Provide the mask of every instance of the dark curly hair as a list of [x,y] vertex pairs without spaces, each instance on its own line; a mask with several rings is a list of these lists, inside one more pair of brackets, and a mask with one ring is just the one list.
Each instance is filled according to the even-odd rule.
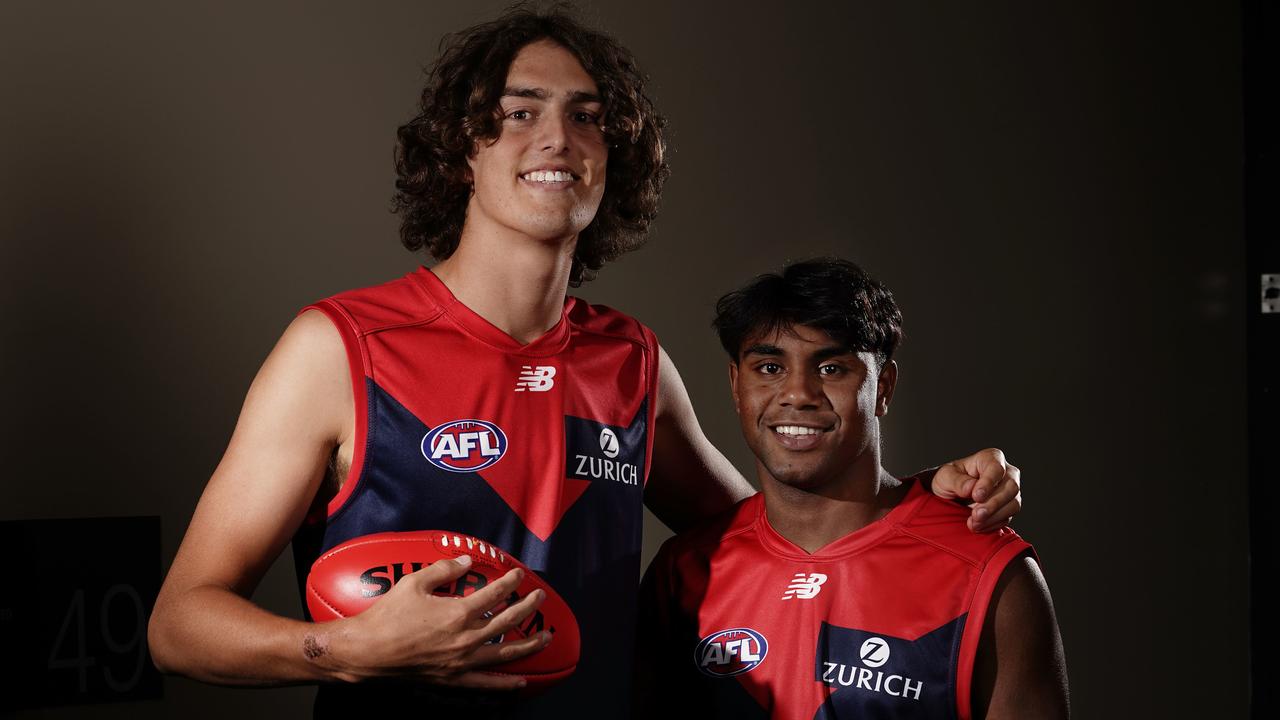
[[836,257],[823,257],[789,264],[778,274],[759,275],[744,287],[718,299],[714,324],[724,348],[734,362],[739,361],[743,343],[756,336],[801,325],[822,330],[846,350],[874,352],[881,366],[891,358],[903,338],[902,315],[890,291],[855,264]]
[[571,286],[593,278],[605,263],[641,246],[656,213],[663,184],[669,174],[662,131],[666,123],[645,93],[645,79],[630,52],[610,37],[584,27],[569,15],[569,7],[560,4],[545,11],[518,4],[497,19],[443,38],[441,56],[429,72],[418,115],[398,129],[397,175],[394,211],[402,215],[401,240],[410,251],[426,248],[435,259],[448,258],[458,246],[471,190],[467,161],[478,142],[495,140],[501,131],[500,102],[510,65],[521,48],[547,38],[571,52],[596,83],[604,105],[601,123],[609,150],[604,193],[594,220],[579,234],[571,274]]

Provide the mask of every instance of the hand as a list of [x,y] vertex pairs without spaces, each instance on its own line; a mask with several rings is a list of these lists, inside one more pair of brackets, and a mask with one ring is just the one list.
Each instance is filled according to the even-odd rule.
[[968,527],[975,532],[987,532],[1006,525],[1022,508],[1019,468],[1008,462],[1001,450],[991,448],[943,465],[938,468],[932,479],[932,492],[942,499],[972,500]]
[[[482,672],[485,667],[516,660],[545,648],[552,636],[546,630],[519,641],[486,646],[485,642],[519,625],[540,605],[546,594],[540,589],[490,617],[485,615],[508,598],[520,584],[525,572],[518,567],[465,598],[433,596],[431,591],[460,577],[470,569],[471,558],[465,555],[452,560],[442,560],[404,577],[384,596],[358,616],[317,626],[316,637],[311,640],[320,648],[316,661],[332,664],[338,677],[351,682],[379,676],[409,677],[440,685],[492,690],[515,690],[527,684],[521,676]],[[309,644],[307,650],[309,657],[318,651]],[[337,626],[324,637],[320,636],[331,626]]]

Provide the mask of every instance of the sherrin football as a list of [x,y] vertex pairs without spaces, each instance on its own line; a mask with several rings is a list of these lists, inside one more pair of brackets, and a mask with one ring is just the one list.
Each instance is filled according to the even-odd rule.
[[552,641],[542,650],[517,660],[488,668],[487,672],[523,675],[531,688],[552,684],[572,674],[578,662],[580,649],[579,627],[571,609],[546,581],[504,551],[480,539],[447,531],[426,531],[381,533],[354,538],[322,554],[313,564],[306,582],[306,602],[313,621],[324,622],[356,615],[369,607],[405,576],[440,560],[469,555],[473,562],[468,571],[457,580],[434,590],[436,596],[466,597],[515,568],[521,568],[526,572],[514,595],[490,611],[495,615],[539,587],[547,594],[539,608],[515,628],[489,642],[494,643],[517,641],[547,628],[552,634]]

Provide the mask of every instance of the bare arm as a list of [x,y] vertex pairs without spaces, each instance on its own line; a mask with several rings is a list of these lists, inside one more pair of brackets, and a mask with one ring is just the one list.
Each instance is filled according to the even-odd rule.
[[734,467],[710,442],[702,432],[685,387],[674,364],[665,351],[660,349],[660,360],[653,465],[645,491],[645,503],[668,527],[678,532],[703,519],[715,516],[755,491]]
[[[399,583],[369,611],[354,618],[322,624],[307,623],[270,614],[247,599],[301,523],[320,486],[330,454],[351,440],[354,424],[352,392],[342,339],[327,318],[313,311],[294,320],[252,383],[228,450],[208,483],[155,605],[147,636],[158,668],[210,682],[245,685],[283,684],[325,680],[355,680],[400,669],[437,682],[485,687],[515,687],[519,680],[469,672],[476,665],[505,660],[542,648],[546,638],[533,638],[497,655],[479,646],[497,630],[496,622],[518,622],[542,600],[532,595],[489,622],[480,616],[495,603],[475,610],[476,602],[437,598],[429,593],[444,580],[461,575],[467,567],[453,561],[438,563],[415,574],[413,583]],[[518,584],[519,575],[510,574],[491,586],[509,592]],[[404,626],[422,627],[422,632],[405,636]]]
[[974,717],[995,720],[1000,718],[1055,719],[1069,717],[1068,683],[1062,643],[1047,586],[1036,562],[1027,556],[1010,563],[997,585],[988,611],[979,645],[972,686]]

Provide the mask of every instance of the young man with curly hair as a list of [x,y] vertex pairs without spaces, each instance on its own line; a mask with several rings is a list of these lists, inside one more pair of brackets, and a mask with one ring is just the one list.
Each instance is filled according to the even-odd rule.
[[[363,614],[319,626],[272,615],[247,599],[267,568],[292,539],[300,575],[321,552],[353,537],[382,531],[443,529],[482,537],[520,558],[549,581],[575,612],[582,632],[582,657],[575,675],[538,698],[493,707],[505,716],[563,716],[577,706],[611,717],[625,712],[639,563],[642,502],[676,530],[728,508],[753,490],[701,433],[678,373],[649,330],[627,315],[565,296],[609,261],[642,244],[667,174],[660,116],[652,107],[633,58],[622,46],[560,13],[518,10],[453,37],[429,76],[418,116],[399,130],[397,206],[403,217],[402,240],[409,249],[426,248],[439,263],[381,286],[344,293],[309,307],[290,325],[254,380],[226,454],[209,482],[158,599],[148,636],[157,666],[206,681],[246,685],[322,682],[317,714],[403,702],[424,710],[439,704],[483,702],[476,689],[512,690],[521,678],[483,672],[486,667],[539,651],[549,639],[544,633],[518,643],[490,645],[485,641],[537,611],[539,592],[492,618],[478,604],[432,597],[430,590],[467,572],[460,562],[442,562],[408,576]],[[980,501],[969,521],[975,530],[1002,522],[1019,508],[1017,472],[997,451],[985,451],[939,469],[934,491]],[[500,595],[517,587],[515,571],[489,587]],[[440,687],[468,689],[461,698],[440,693]]]

